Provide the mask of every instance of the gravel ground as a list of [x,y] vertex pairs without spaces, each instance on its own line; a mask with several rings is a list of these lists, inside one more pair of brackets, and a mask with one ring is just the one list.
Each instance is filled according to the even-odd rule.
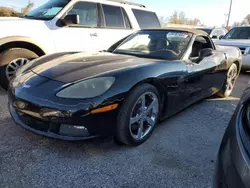
[[86,142],[68,142],[50,139],[30,133],[15,125],[11,119],[7,110],[7,97],[2,91],[0,93],[0,188],[42,188],[71,187],[78,188],[105,187],[109,188],[118,187],[134,187],[138,188],[155,187],[159,188],[164,187],[194,187],[201,188],[206,187],[211,187],[216,156],[224,131],[237,104],[238,100],[248,81],[250,75],[242,75],[239,79],[232,97],[228,99],[211,98],[194,105],[169,119],[161,123],[152,136],[145,144],[135,148],[115,145],[110,138],[101,138]]

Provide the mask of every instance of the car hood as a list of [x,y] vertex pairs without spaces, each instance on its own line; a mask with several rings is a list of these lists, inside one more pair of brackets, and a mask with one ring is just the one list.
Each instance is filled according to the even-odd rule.
[[54,80],[66,83],[70,83],[89,78],[95,76],[100,76],[104,74],[120,71],[133,68],[140,66],[146,66],[161,60],[148,59],[125,55],[115,54],[103,52],[84,52],[78,53],[61,55],[58,57],[54,57],[50,59],[45,57],[43,61],[43,59],[38,60],[40,65],[34,66],[36,67],[31,68],[31,71],[41,76]]
[[[46,21],[40,20],[27,19],[23,18],[19,18],[13,17],[15,18],[4,17],[0,17],[0,26],[1,30],[0,34],[0,38],[15,36],[29,36],[39,34],[42,32],[42,33],[47,34],[48,27],[48,23]],[[36,30],[39,32],[34,32]]]
[[215,41],[215,44],[220,45],[229,46],[244,47],[250,47],[250,40],[239,40],[227,39],[223,39],[221,40]]
[[10,21],[21,20],[21,18],[17,17],[0,17],[0,21]]
[[7,22],[12,24],[15,23],[25,23],[29,22],[29,23],[33,22],[31,23],[38,22],[46,22],[42,20],[29,19],[16,17],[0,17],[0,23],[2,23]]

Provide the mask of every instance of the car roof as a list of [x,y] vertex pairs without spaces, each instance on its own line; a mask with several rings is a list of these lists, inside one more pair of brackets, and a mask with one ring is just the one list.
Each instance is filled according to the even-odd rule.
[[148,29],[143,29],[143,31],[151,31],[149,30],[154,31],[165,31],[163,30],[168,31],[181,31],[191,33],[196,35],[200,35],[207,36],[209,35],[205,32],[201,30],[186,28],[181,28],[175,27],[177,28],[173,27],[167,27],[165,28]]
[[203,26],[199,27],[198,26],[194,28],[197,29],[212,29],[210,30],[217,29],[226,29],[222,27],[201,27]]
[[235,26],[237,27],[232,27],[235,28],[249,28],[250,26]]

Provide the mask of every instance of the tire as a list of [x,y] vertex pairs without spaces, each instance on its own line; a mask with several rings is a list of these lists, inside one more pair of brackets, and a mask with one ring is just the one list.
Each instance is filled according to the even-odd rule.
[[113,140],[114,143],[119,146],[123,146],[125,144],[116,138],[118,137],[114,137]]
[[[6,73],[7,69],[9,70],[9,68],[12,69],[8,66],[15,61],[17,61],[16,62],[15,66],[16,70],[11,72],[17,72],[15,71],[23,65],[21,64],[27,63],[31,60],[39,57],[38,56],[38,55],[31,51],[26,49],[20,48],[12,48],[10,49],[9,49],[0,53],[0,86],[6,90],[8,89],[8,85],[11,78],[12,77],[8,77]],[[10,75],[9,73],[8,75]]]
[[[158,90],[153,86],[149,84],[143,84],[136,87],[130,92],[128,96],[124,101],[120,109],[117,122],[115,139],[124,144],[132,146],[136,146],[141,144],[147,140],[151,135],[158,122],[159,118],[160,110],[160,96]],[[138,131],[142,129],[144,131]],[[145,101],[143,104],[143,99]],[[134,122],[132,124],[129,122]],[[138,119],[138,121],[134,120]]]
[[[228,70],[227,75],[227,79],[222,88],[217,94],[219,97],[226,98],[230,96],[233,90],[236,80],[238,76],[238,69],[236,64],[234,62]],[[231,85],[230,83],[231,81]]]

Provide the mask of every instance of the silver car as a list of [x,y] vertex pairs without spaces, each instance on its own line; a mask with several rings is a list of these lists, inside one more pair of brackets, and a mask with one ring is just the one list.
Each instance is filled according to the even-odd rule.
[[242,64],[242,70],[245,71],[249,71],[250,69],[250,26],[245,26],[243,27],[235,27],[230,30],[221,40],[215,41],[215,44],[223,46],[231,46],[238,47],[241,51],[243,55]]

